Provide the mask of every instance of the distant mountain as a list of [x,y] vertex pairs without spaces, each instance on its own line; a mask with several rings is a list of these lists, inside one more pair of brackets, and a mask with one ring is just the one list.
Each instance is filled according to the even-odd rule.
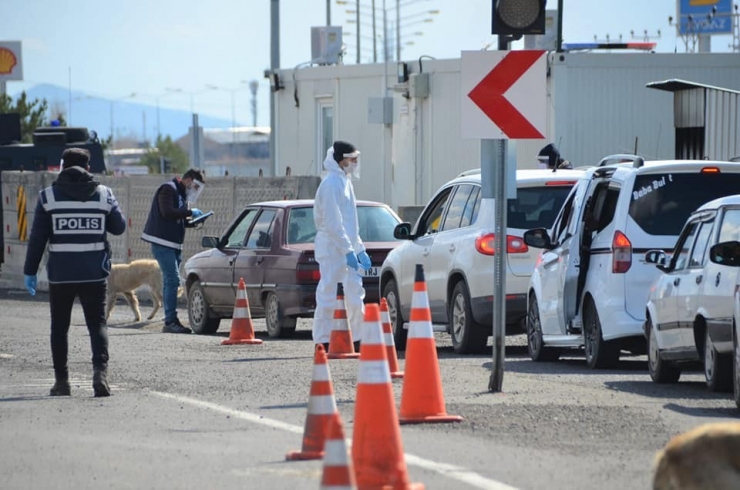
[[[57,109],[62,112],[71,126],[83,126],[96,131],[101,138],[107,138],[113,125],[116,139],[134,137],[138,140],[146,139],[152,141],[157,137],[157,105],[138,103],[136,99],[116,100],[114,104],[112,100],[89,95],[84,92],[72,90],[71,95],[71,113],[70,109],[70,91],[66,88],[50,84],[39,84],[25,91],[30,99],[46,99],[52,112]],[[159,122],[161,134],[165,136],[169,135],[175,140],[188,133],[188,129],[192,123],[192,116],[189,111],[159,108]],[[231,126],[231,120],[199,114],[199,125],[205,128],[227,128]],[[10,94],[15,97],[21,93]]]

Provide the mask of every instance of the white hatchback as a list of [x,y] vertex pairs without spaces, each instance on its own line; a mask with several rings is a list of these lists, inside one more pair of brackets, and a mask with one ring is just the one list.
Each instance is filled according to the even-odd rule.
[[552,228],[530,230],[523,235],[526,245],[543,248],[532,276],[528,293],[527,333],[529,354],[534,361],[558,359],[562,348],[585,348],[587,365],[592,368],[612,367],[618,360],[622,350],[640,354],[647,351],[643,330],[646,304],[650,286],[661,272],[643,259],[649,249],[672,250],[683,225],[692,212],[707,201],[737,193],[740,188],[740,163],[674,160],[646,162],[639,156],[620,156],[616,161],[633,160],[628,163],[611,163],[609,157],[598,166],[587,170],[566,200]]
[[[481,171],[468,171],[441,187],[423,210],[413,229],[408,222],[397,226],[393,236],[407,240],[388,254],[381,269],[380,288],[382,296],[387,299],[397,348],[404,349],[407,334],[404,324],[410,313],[416,263],[423,264],[434,330],[450,332],[454,350],[459,353],[477,352],[485,348],[492,332],[493,302],[494,207],[492,199],[481,199]],[[508,201],[507,225],[506,314],[508,326],[521,325],[526,314],[526,293],[530,275],[539,251],[531,249],[522,240],[522,232],[534,226],[550,226],[574,183],[583,175],[583,170],[517,170],[517,197]]]
[[699,207],[688,219],[669,258],[663,250],[651,250],[645,256],[646,262],[655,264],[661,272],[650,289],[646,312],[645,333],[648,340],[649,371],[653,381],[660,383],[676,382],[687,362],[703,360],[706,383],[711,391],[729,391],[732,386],[732,353],[733,349],[732,322],[737,271],[735,261],[730,259],[727,243],[740,241],[740,194],[714,200]]

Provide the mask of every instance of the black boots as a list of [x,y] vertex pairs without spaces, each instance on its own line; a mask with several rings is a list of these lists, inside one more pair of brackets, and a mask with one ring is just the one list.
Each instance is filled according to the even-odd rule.
[[111,395],[110,389],[107,380],[107,372],[106,368],[100,368],[96,367],[95,369],[94,367],[93,382],[94,397],[107,397]]
[[71,396],[71,389],[70,384],[68,380],[68,373],[55,373],[55,382],[54,386],[50,389],[50,396]]

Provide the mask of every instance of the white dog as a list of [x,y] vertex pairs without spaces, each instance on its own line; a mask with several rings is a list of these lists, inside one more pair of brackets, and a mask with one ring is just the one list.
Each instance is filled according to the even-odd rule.
[[[135,289],[147,285],[152,297],[153,309],[147,319],[151,320],[163,304],[162,296],[163,292],[163,284],[162,273],[156,260],[150,259],[140,259],[127,264],[113,264],[108,280],[106,319],[108,319],[115,305],[117,295],[121,294],[125,297],[135,316],[135,321],[141,321],[141,316],[138,299],[135,293]],[[182,292],[182,287],[178,291],[178,295]]]

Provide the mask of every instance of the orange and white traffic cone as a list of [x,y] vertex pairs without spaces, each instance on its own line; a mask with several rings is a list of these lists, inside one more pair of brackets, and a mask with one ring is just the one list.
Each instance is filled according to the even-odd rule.
[[351,331],[349,327],[344,299],[344,294],[343,285],[341,282],[337,284],[337,304],[334,312],[333,321],[333,328],[331,333],[328,354],[328,359],[354,359],[359,358],[360,354],[355,352],[353,342]]
[[404,372],[400,370],[398,362],[391,322],[386,298],[381,298],[380,309],[384,340],[385,342],[387,352],[387,356],[391,378],[395,379],[404,377]]
[[352,457],[358,489],[424,489],[423,484],[411,484],[409,480],[404,454],[390,374],[386,357],[386,347],[381,335],[380,312],[377,304],[367,304],[365,310],[357,385],[352,448]]
[[448,415],[446,411],[435,341],[427,291],[422,264],[416,264],[415,281],[411,305],[409,328],[406,351],[405,373],[400,408],[400,423],[458,422],[462,420],[460,416]]
[[321,459],[324,455],[324,448],[327,428],[332,417],[338,412],[333,390],[326,353],[322,344],[317,344],[315,353],[312,380],[309,397],[301,451],[292,451],[286,454],[286,460],[302,460]]
[[320,490],[351,490],[356,489],[355,475],[350,460],[348,450],[346,443],[344,430],[340,415],[337,413],[331,419],[327,431],[323,464],[323,469]]
[[232,318],[230,334],[229,338],[222,341],[222,345],[249,344],[262,344],[263,340],[255,338],[254,329],[249,306],[244,279],[240,277]]

